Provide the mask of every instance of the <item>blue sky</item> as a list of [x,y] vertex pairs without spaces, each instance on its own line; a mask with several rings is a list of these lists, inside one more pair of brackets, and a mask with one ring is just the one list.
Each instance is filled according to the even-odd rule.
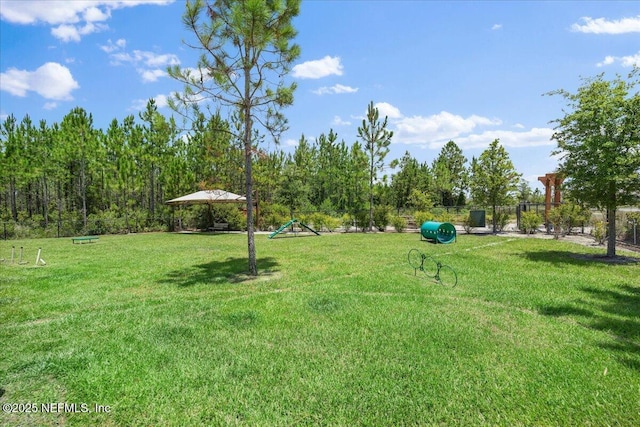
[[[303,0],[300,14],[295,21],[302,53],[289,77],[299,83],[293,106],[284,110],[291,127],[281,140],[281,148],[291,152],[302,134],[311,140],[332,129],[349,144],[354,142],[368,103],[373,101],[395,134],[386,163],[409,151],[414,158],[431,163],[447,140],[456,141],[468,159],[479,154],[497,137],[507,149],[518,171],[536,187],[536,177],[554,170],[558,162],[553,157],[552,120],[562,117],[563,99],[542,95],[555,89],[577,90],[582,78],[604,73],[607,77],[626,76],[634,64],[640,64],[640,3],[636,1],[472,1],[349,1]],[[164,114],[171,115],[165,99],[183,87],[165,74],[167,65],[194,66],[196,54],[181,42],[190,36],[181,23],[183,0],[68,1],[0,0],[0,120],[12,113],[19,121],[28,113],[34,121],[59,122],[76,105],[93,114],[96,127],[105,129],[114,117],[119,120],[142,109],[149,98],[155,98]]]

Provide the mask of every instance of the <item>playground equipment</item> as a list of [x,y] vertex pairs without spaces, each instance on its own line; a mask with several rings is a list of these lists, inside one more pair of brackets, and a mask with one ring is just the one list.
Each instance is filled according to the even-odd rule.
[[454,269],[448,265],[444,265],[416,249],[411,249],[408,254],[408,262],[414,269],[414,275],[417,275],[417,271],[419,270],[423,272],[429,277],[433,278],[438,283],[446,287],[455,287],[457,284],[457,275]]
[[[38,250],[35,262],[35,266],[46,265],[45,260],[41,258],[42,249],[38,247]],[[19,252],[17,264],[20,265],[25,265],[29,263],[25,260],[23,260],[24,254],[24,247],[21,246]],[[11,257],[9,261],[10,264],[14,264],[16,257],[16,247],[12,245]],[[3,257],[0,262],[4,262],[6,261]]]
[[420,230],[421,232],[421,236],[428,240],[433,240],[437,243],[441,243],[446,244],[456,240],[456,230],[452,223],[443,222],[428,221],[423,223]]
[[297,223],[300,227],[305,229],[315,234],[316,235],[320,236],[320,233],[319,233],[307,225],[294,218],[289,221],[281,226],[279,229],[271,233],[268,238],[271,239],[277,235],[284,232],[287,228],[295,226],[293,225]]

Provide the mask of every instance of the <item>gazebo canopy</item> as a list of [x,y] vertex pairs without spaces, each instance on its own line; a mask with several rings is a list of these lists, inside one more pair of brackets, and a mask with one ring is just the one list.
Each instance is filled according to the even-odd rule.
[[176,206],[184,205],[203,204],[226,203],[241,203],[246,202],[246,197],[222,190],[204,190],[166,201],[165,204]]

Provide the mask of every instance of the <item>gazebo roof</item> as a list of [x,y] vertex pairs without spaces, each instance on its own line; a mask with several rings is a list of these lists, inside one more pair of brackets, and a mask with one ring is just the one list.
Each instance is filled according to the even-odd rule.
[[179,206],[180,205],[207,204],[222,203],[239,203],[246,202],[246,198],[243,196],[222,190],[204,190],[166,201],[165,203],[169,205]]

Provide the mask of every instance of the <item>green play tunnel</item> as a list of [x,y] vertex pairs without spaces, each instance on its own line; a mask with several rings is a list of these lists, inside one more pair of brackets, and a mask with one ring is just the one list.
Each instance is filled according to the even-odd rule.
[[426,239],[432,239],[438,242],[445,244],[450,243],[456,239],[456,230],[453,224],[445,222],[428,221],[423,223],[420,230],[422,236]]

